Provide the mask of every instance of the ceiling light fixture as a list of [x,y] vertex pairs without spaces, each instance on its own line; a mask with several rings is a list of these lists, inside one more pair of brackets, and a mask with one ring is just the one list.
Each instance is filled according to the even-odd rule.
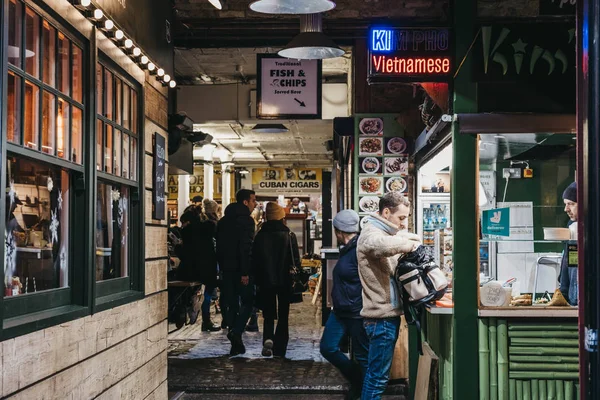
[[243,168],[239,170],[239,173],[243,175],[245,175],[249,174],[249,170],[245,168]]
[[327,0],[261,0],[252,2],[249,7],[252,11],[269,14],[314,14],[329,11],[336,7],[336,5],[333,1]]
[[219,10],[222,10],[222,4],[221,0],[208,0],[211,5],[212,5]]
[[321,14],[300,15],[300,29],[301,33],[296,36],[286,47],[278,52],[280,56],[293,59],[325,59],[339,57],[343,55],[344,51],[338,46],[328,37],[322,33],[322,18]]
[[252,128],[252,132],[257,133],[284,133],[290,131],[287,127],[282,124],[257,124]]
[[212,78],[209,76],[205,74],[201,74],[200,77],[201,80],[205,82],[212,82]]

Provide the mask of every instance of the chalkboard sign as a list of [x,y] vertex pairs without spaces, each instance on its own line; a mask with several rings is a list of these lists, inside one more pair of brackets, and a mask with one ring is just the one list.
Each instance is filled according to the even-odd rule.
[[153,203],[152,219],[161,220],[165,219],[165,157],[166,153],[165,144],[165,137],[155,132],[154,139],[154,154],[153,171],[154,175],[153,180],[153,198],[152,205]]

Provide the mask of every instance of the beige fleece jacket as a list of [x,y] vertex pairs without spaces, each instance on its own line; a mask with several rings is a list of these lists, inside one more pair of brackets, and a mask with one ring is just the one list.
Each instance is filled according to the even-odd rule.
[[357,255],[359,267],[359,274],[362,285],[362,293],[363,307],[361,313],[362,317],[379,319],[399,316],[403,314],[402,301],[393,282],[393,276],[400,254],[412,252],[421,242],[418,236],[411,233],[399,231],[398,227],[392,224],[378,215],[374,215],[370,218],[375,218],[389,226],[395,235],[388,233],[371,223],[367,223],[361,232],[357,245]]

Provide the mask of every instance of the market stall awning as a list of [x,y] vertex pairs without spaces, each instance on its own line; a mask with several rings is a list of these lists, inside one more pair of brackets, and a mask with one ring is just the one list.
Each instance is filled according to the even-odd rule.
[[458,121],[461,133],[470,134],[518,133],[576,133],[577,121],[575,114],[549,114],[527,113],[474,113],[470,114],[457,114],[456,117]]

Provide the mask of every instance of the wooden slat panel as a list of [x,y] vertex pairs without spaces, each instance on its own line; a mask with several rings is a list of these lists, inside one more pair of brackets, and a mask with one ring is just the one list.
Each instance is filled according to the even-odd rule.
[[156,224],[167,225],[167,206],[166,201],[164,202],[165,214],[165,220],[158,220],[152,219],[152,201],[153,191],[146,189],[145,192],[145,223],[150,224]]
[[145,170],[144,185],[146,189],[150,189],[150,191],[153,187],[153,178],[154,174],[153,169],[153,160],[152,156],[146,155],[144,155]]
[[96,398],[98,400],[129,399],[143,399],[150,395],[156,389],[160,387],[162,383],[166,381],[167,377],[167,352],[163,351],[162,353],[155,357],[147,363],[127,377]]
[[158,324],[124,342],[109,349],[95,357],[86,360],[14,395],[13,399],[17,400],[24,399],[88,399],[93,398],[123,379],[151,360],[159,354],[165,351],[167,347],[167,324],[166,320]]
[[0,398],[45,378],[59,371],[72,366],[115,344],[125,340],[166,319],[168,297],[166,291],[137,302],[125,305],[93,315],[2,342],[3,354],[2,376],[3,386]]
[[167,241],[167,235],[168,231],[167,227],[145,226],[145,259],[153,258],[166,257],[168,256]]
[[161,385],[150,394],[145,400],[161,400],[168,399],[168,382],[164,381]]
[[168,127],[168,120],[167,109],[168,107],[167,98],[154,87],[147,84],[145,86],[145,115],[166,130]]
[[160,291],[167,290],[167,266],[168,260],[158,260],[156,261],[146,262],[145,267],[145,294],[148,295]]

